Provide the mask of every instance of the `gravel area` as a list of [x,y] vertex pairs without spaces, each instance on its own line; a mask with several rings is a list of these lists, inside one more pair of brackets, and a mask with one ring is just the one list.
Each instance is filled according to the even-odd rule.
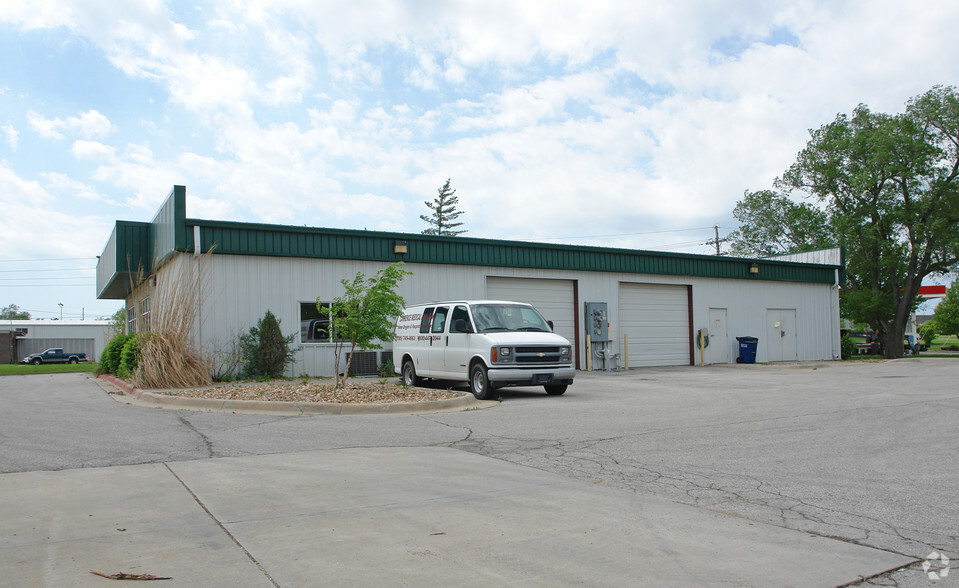
[[341,388],[335,390],[332,380],[309,380],[275,381],[263,383],[247,382],[224,384],[208,388],[161,391],[162,394],[182,397],[239,400],[339,403],[362,404],[386,404],[406,402],[421,402],[457,398],[463,394],[446,390],[415,387],[404,387],[396,380],[349,378]]

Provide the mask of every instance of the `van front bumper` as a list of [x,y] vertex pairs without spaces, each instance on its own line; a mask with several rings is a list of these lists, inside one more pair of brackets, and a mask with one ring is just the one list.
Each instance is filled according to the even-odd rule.
[[488,377],[490,382],[499,385],[568,385],[572,384],[576,369],[569,365],[568,367],[546,367],[536,368],[532,367],[516,368],[488,368]]

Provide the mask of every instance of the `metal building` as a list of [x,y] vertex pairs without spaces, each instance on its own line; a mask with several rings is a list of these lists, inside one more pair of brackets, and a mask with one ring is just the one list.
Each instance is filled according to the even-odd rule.
[[9,341],[5,341],[5,347],[9,346],[9,355],[5,353],[0,354],[0,363],[15,363],[24,357],[34,353],[39,353],[49,348],[58,347],[68,351],[86,353],[89,361],[98,362],[100,354],[108,342],[112,331],[112,320],[2,320],[0,324],[0,333],[9,332],[12,336]]
[[[150,330],[152,312],[187,292],[196,318],[195,340],[206,351],[222,350],[271,310],[280,320],[284,333],[298,332],[299,352],[289,374],[332,375],[333,346],[315,306],[342,294],[341,278],[351,279],[358,272],[370,275],[400,259],[413,274],[401,282],[400,293],[410,303],[447,299],[505,299],[532,302],[576,348],[577,368],[629,367],[731,363],[738,357],[737,336],[758,337],[757,362],[830,360],[840,358],[838,291],[843,266],[835,263],[805,263],[776,259],[751,259],[593,247],[397,233],[271,225],[186,218],[185,187],[176,185],[152,222],[118,221],[97,266],[98,298],[126,300],[129,330]],[[697,335],[708,332],[709,345],[701,355]],[[369,355],[372,365],[389,357],[389,352]]]

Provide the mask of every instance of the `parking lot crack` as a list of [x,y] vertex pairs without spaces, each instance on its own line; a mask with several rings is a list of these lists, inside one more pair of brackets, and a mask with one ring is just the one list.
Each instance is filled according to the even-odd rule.
[[214,457],[214,451],[213,444],[209,437],[199,430],[187,419],[183,416],[179,416],[179,420],[200,437],[205,445],[208,454],[207,457]]

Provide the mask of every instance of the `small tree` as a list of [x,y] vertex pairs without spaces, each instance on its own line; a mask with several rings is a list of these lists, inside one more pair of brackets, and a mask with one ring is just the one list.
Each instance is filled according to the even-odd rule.
[[263,318],[259,320],[257,326],[251,327],[248,333],[239,337],[244,364],[244,371],[247,376],[255,378],[265,377],[272,378],[282,377],[287,365],[293,361],[296,350],[292,345],[295,333],[284,337],[280,328],[280,322],[271,311],[267,310]]
[[945,334],[955,334],[959,337],[959,278],[949,288],[945,297],[937,305],[934,311],[934,317],[938,332]]
[[433,212],[429,215],[420,215],[421,219],[429,224],[429,228],[423,230],[421,234],[434,235],[456,236],[468,231],[455,229],[464,223],[460,222],[453,222],[464,212],[455,210],[459,200],[450,186],[450,179],[438,190],[439,194],[433,202],[425,201],[424,204]]
[[[397,262],[379,271],[373,278],[367,278],[362,272],[358,272],[352,281],[341,279],[345,292],[342,296],[335,298],[328,308],[323,306],[318,297],[316,306],[320,312],[330,316],[330,331],[335,343],[335,387],[341,387],[350,368],[353,354],[357,347],[364,349],[382,349],[378,341],[390,341],[394,340],[393,319],[400,314],[406,302],[395,290],[403,277],[412,273],[402,269],[403,262]],[[349,354],[342,376],[339,368],[342,351],[349,344]]]
[[111,338],[125,334],[126,328],[126,313],[125,308],[120,307],[110,318],[111,323],[109,327]]
[[31,317],[30,313],[26,311],[21,311],[19,307],[15,304],[11,304],[0,310],[0,319],[5,320],[29,320]]
[[921,341],[925,344],[927,348],[931,348],[932,345],[939,333],[939,328],[935,319],[929,319],[919,327],[919,334]]

